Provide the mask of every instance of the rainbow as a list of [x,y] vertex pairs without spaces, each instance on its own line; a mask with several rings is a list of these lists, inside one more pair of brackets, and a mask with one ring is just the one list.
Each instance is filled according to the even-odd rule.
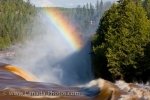
[[71,46],[74,51],[80,50],[82,48],[83,44],[83,42],[81,38],[81,33],[76,30],[73,26],[74,25],[69,24],[69,22],[65,16],[60,12],[58,8],[57,8],[48,7],[44,8],[44,11],[48,18],[53,24],[57,29],[59,32],[67,42],[69,45],[70,46]]

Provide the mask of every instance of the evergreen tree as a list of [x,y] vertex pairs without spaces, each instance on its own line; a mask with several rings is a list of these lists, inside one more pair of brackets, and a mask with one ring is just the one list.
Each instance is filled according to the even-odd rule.
[[97,11],[100,7],[98,6],[100,6],[99,4],[99,0],[97,0],[96,5],[95,4]]
[[150,0],[144,0],[143,2],[143,6],[147,13],[148,18],[150,18]]
[[29,0],[26,2],[23,0],[1,0],[0,3],[0,36],[2,40],[0,41],[1,47],[0,45],[0,49],[3,49],[8,47],[12,44],[14,44],[19,41],[20,43],[22,40],[21,36],[22,38],[27,32],[28,31],[24,30],[25,25],[29,22],[30,22],[33,17],[35,13],[36,12],[35,7],[30,4]]
[[[144,57],[144,47],[146,46],[150,39],[150,23],[148,19],[147,18],[146,13],[142,7],[141,3],[134,2],[133,0],[120,0],[119,3],[113,5],[110,10],[107,11],[101,20],[99,26],[97,33],[94,37],[92,42],[93,46],[93,53],[92,58],[93,56],[93,63],[95,72],[97,75],[95,76],[103,76],[107,78],[106,75],[111,75],[112,73],[112,78],[115,79],[124,79],[128,80],[135,79],[137,74],[140,71],[142,71],[138,65],[140,58]],[[103,69],[105,69],[107,73],[103,73]],[[145,72],[141,72],[139,73],[143,73]]]
[[100,12],[102,15],[103,9],[103,1],[101,0],[99,10],[100,8]]

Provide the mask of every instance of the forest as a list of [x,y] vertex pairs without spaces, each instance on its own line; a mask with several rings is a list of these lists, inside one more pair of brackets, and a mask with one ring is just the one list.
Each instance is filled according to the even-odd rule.
[[117,3],[113,4],[111,8],[107,11],[106,11],[104,15],[101,19],[99,24],[99,28],[97,29],[96,33],[93,37],[92,44],[92,56],[94,71],[96,77],[101,77],[105,79],[110,80],[112,81],[121,79],[126,81],[129,82],[139,81],[140,82],[146,82],[150,80],[150,27],[150,0],[119,0]]
[[20,42],[24,40],[27,35],[26,31],[28,30],[26,26],[28,22],[29,23],[33,18],[33,15],[35,15],[35,7],[30,4],[29,2],[25,2],[21,0],[0,0],[0,50],[2,50],[6,49],[10,46],[18,42]]
[[[0,50],[8,49],[11,45],[15,45],[16,43],[20,42],[20,43],[28,39],[31,39],[32,37],[32,23],[34,20],[35,16],[38,16],[38,14],[42,9],[43,11],[43,7],[36,7],[31,4],[30,5],[30,0],[26,0],[28,1],[26,2],[22,0],[0,0],[0,42]],[[82,33],[87,33],[87,34],[95,31],[99,22],[100,17],[103,15],[104,11],[110,7],[111,5],[111,3],[109,2],[103,3],[103,1],[99,2],[98,0],[97,3],[94,5],[90,4],[92,3],[87,3],[86,5],[75,7],[77,8],[63,8],[61,7],[57,8],[63,14],[67,17],[67,18],[74,26],[78,30]],[[86,31],[84,30],[87,29]]]
[[[95,75],[95,79],[100,77],[112,81],[120,79],[125,80],[129,82],[137,81],[141,82],[145,82],[150,80],[150,38],[150,0],[120,0],[112,5],[110,2],[97,1],[96,5],[89,3],[85,5],[81,6],[80,5],[75,8],[58,8],[70,21],[70,23],[73,23],[77,30],[84,34],[93,35],[91,41],[91,51],[92,65],[93,71]],[[31,39],[32,34],[30,33],[32,25],[29,25],[34,19],[38,12],[44,8],[36,7],[34,5],[30,4],[30,0],[25,1],[21,0],[0,0],[0,50],[2,51],[7,49],[11,46],[23,42],[28,39]]]

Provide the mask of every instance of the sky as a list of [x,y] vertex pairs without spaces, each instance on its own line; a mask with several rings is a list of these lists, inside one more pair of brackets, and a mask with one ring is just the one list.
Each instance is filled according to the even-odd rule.
[[[31,2],[32,3],[36,5],[37,6],[50,6],[65,7],[76,7],[78,5],[82,5],[87,3],[91,3],[90,2],[94,4],[95,4],[97,0],[30,0]],[[102,0],[105,2],[109,1],[113,2],[117,0]]]

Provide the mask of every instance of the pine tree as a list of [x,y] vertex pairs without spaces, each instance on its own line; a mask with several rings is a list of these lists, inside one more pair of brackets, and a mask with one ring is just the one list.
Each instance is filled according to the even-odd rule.
[[101,73],[99,75],[105,76],[102,69],[108,70],[107,74],[110,72],[112,75],[113,79],[125,79],[130,80],[129,78],[134,79],[132,78],[136,78],[136,76],[139,71],[138,61],[144,56],[144,48],[150,40],[150,23],[146,15],[146,13],[142,7],[141,3],[134,2],[133,0],[120,0],[118,4],[114,4],[111,8],[111,9],[107,11],[101,20],[96,34],[93,39],[93,63],[96,71],[94,72],[98,73]]
[[150,0],[144,0],[143,2],[143,6],[147,13],[148,18],[150,19]]
[[[97,0],[96,4],[96,8],[97,10],[101,7],[99,7],[100,5],[99,4],[99,0]],[[98,12],[99,11],[97,11],[97,12]]]
[[24,37],[22,36],[26,34],[23,34],[23,32],[25,25],[26,24],[31,21],[31,20],[36,12],[35,7],[30,4],[29,1],[25,2],[22,0],[2,0],[0,3],[0,36],[2,40],[0,42],[1,45],[0,48],[1,49],[9,47],[10,45],[15,43],[16,42],[20,41],[22,39],[19,37]]
[[103,9],[103,0],[101,0],[99,10],[100,8],[100,13],[102,13]]

